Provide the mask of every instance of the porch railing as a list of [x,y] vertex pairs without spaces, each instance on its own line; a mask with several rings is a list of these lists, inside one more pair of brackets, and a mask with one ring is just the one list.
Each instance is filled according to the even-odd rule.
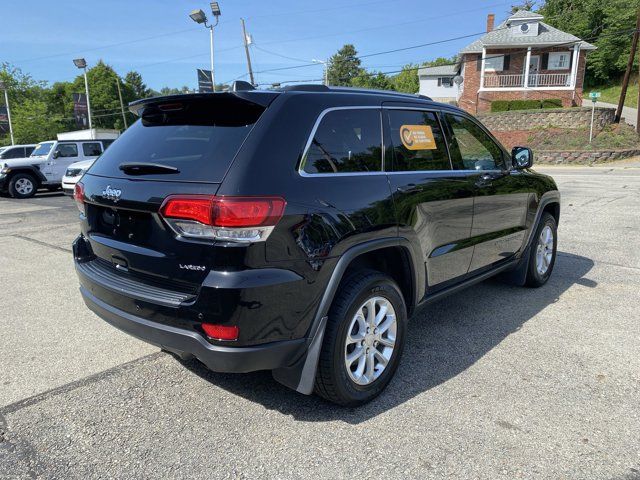
[[[511,88],[524,87],[525,74],[485,74],[484,83],[484,88]],[[565,87],[570,86],[570,74],[566,73],[551,74],[529,74],[528,86],[532,88],[539,87]]]

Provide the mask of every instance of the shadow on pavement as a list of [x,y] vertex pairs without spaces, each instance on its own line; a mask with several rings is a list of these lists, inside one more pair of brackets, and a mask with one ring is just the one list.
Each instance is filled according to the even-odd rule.
[[397,374],[384,392],[370,403],[358,408],[342,408],[329,403],[316,396],[304,396],[282,386],[272,379],[270,372],[259,372],[241,375],[213,373],[196,360],[179,360],[185,367],[206,380],[235,394],[302,421],[328,421],[341,420],[348,423],[356,424],[389,410],[465,371],[512,333],[518,331],[524,323],[558,300],[563,293],[575,284],[596,288],[597,282],[583,277],[593,268],[593,261],[581,256],[559,252],[552,277],[544,287],[537,289],[513,287],[491,279],[426,307],[417,312],[410,320],[407,343]]

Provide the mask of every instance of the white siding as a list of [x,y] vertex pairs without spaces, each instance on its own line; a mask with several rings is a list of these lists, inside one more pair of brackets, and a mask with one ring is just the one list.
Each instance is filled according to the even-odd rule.
[[450,98],[456,100],[458,88],[455,84],[452,87],[438,86],[438,76],[419,76],[419,93],[433,98]]

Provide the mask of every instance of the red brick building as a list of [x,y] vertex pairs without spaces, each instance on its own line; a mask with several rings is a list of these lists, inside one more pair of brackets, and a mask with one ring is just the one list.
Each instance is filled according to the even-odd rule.
[[564,107],[581,105],[587,53],[596,47],[570,34],[561,31],[543,22],[543,16],[536,13],[520,10],[494,29],[494,14],[489,14],[487,21],[487,33],[460,51],[459,71],[464,80],[460,89],[458,103],[464,109],[472,113],[490,111],[492,100],[529,100],[560,99]]

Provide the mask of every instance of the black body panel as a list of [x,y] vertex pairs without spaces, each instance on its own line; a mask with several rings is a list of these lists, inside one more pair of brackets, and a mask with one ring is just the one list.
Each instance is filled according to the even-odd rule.
[[[334,295],[350,265],[362,255],[392,250],[400,252],[410,266],[405,284],[408,309],[508,268],[518,267],[544,206],[560,204],[554,180],[531,170],[514,170],[508,162],[501,171],[461,170],[390,172],[389,130],[381,123],[381,170],[358,173],[307,174],[300,168],[321,114],[329,109],[366,108],[379,112],[382,121],[389,107],[417,108],[468,116],[458,109],[415,97],[373,92],[292,89],[284,92],[236,92],[225,94],[265,109],[234,156],[223,178],[204,178],[200,181],[181,181],[157,174],[153,177],[99,176],[90,170],[82,179],[85,191],[85,214],[81,216],[81,235],[74,244],[74,255],[85,303],[100,316],[124,331],[173,351],[193,353],[212,369],[222,371],[276,370],[278,380],[304,393],[310,393],[325,318]],[[286,199],[286,211],[266,240],[253,243],[187,239],[176,234],[159,212],[164,199],[175,194],[229,196],[277,196]],[[239,338],[232,342],[207,339],[200,325],[204,322],[239,327]],[[140,112],[160,104],[181,101],[181,96],[137,102],[131,109]],[[122,192],[116,201],[107,190]]]

